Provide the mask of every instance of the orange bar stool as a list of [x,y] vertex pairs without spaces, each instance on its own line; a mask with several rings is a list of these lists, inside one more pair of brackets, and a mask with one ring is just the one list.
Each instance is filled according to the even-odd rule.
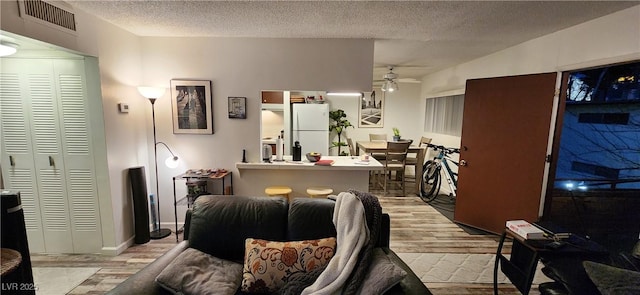
[[265,189],[265,194],[266,194],[271,197],[276,196],[282,196],[286,197],[291,202],[290,195],[292,193],[292,189],[290,187],[284,186],[271,186],[266,188]]
[[325,198],[331,194],[333,193],[333,189],[324,187],[308,187],[306,191],[308,195],[312,198],[321,198],[319,197]]

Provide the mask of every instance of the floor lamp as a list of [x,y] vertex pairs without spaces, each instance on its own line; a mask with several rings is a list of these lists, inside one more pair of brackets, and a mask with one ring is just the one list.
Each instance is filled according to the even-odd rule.
[[[138,87],[138,90],[142,96],[146,97],[150,101],[152,108],[153,133],[154,147],[154,158],[156,190],[157,223],[158,224],[154,224],[154,229],[150,233],[150,239],[161,239],[170,235],[172,230],[164,228],[160,228],[160,215],[159,192],[159,186],[158,175],[157,146],[158,144],[156,135],[155,112],[155,103],[156,99],[160,97],[164,94],[165,90],[164,88],[148,87]],[[177,157],[171,153],[176,161]]]

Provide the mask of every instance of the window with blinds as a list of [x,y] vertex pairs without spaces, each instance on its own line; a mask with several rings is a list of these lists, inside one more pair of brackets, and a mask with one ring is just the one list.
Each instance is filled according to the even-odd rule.
[[464,94],[456,95],[431,98],[426,99],[425,121],[424,128],[424,132],[443,134],[457,136],[461,136],[463,111],[464,105]]

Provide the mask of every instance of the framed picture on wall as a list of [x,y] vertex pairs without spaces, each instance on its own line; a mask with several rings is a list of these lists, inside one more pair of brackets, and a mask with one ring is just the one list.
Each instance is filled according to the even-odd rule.
[[384,104],[384,92],[381,91],[377,92],[375,90],[371,92],[364,92],[364,96],[361,97],[359,111],[359,119],[358,128],[383,128]]
[[174,134],[213,134],[213,124],[212,83],[208,80],[171,80],[171,95],[172,107],[173,129]]
[[229,118],[240,119],[246,119],[246,97],[228,97],[228,116]]

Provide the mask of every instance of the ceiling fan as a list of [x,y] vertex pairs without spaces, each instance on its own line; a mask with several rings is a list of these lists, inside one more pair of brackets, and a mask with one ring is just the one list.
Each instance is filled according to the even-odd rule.
[[391,92],[397,91],[399,89],[398,82],[407,83],[422,83],[418,80],[413,78],[399,78],[399,75],[393,72],[394,66],[386,66],[389,72],[383,75],[383,79],[379,80],[374,80],[374,86],[380,86],[382,91],[386,91]]

